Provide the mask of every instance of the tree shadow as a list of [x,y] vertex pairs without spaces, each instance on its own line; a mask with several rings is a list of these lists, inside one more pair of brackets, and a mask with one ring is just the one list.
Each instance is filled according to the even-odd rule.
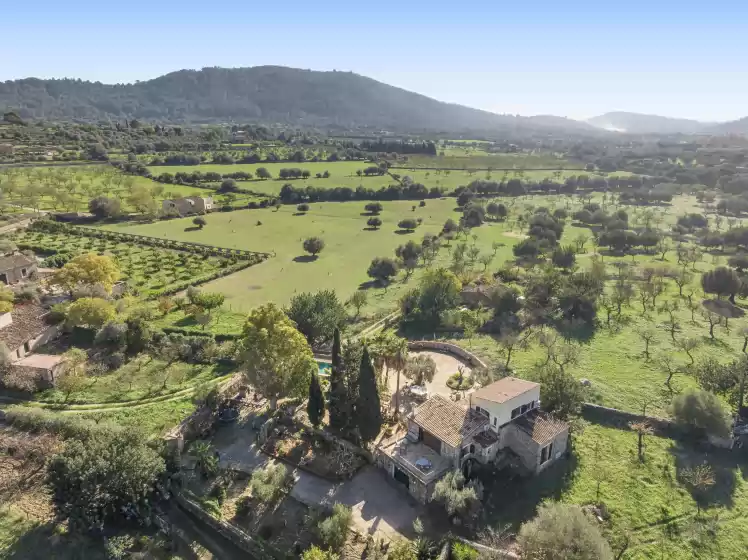
[[300,255],[297,257],[293,257],[293,262],[302,263],[308,263],[316,261],[319,257],[318,255]]
[[394,233],[398,235],[405,235],[412,234],[416,231],[414,230],[403,229],[399,229],[394,231]]
[[363,228],[364,231],[377,231],[380,229],[377,227],[372,227],[368,226]]
[[481,471],[479,477],[483,483],[486,497],[484,501],[484,512],[481,525],[487,527],[509,524],[515,531],[524,522],[534,517],[538,506],[547,499],[559,500],[572,485],[577,475],[578,461],[576,454],[572,451],[568,456],[561,459],[537,475],[524,477],[508,468],[496,471]]
[[710,487],[702,489],[694,488],[688,489],[693,499],[703,508],[711,506],[722,506],[731,509],[734,505],[734,498],[739,476],[748,481],[748,463],[744,453],[739,451],[722,449],[706,444],[701,444],[685,440],[675,440],[668,450],[673,456],[675,461],[677,479],[682,483],[684,472],[700,465],[708,465],[713,473],[714,484]]
[[304,212],[296,212],[291,215],[295,216],[304,216],[308,213]]
[[378,281],[376,280],[372,280],[361,283],[358,288],[360,290],[365,290],[377,288],[382,287]]
[[196,226],[187,226],[189,227],[185,227],[184,230],[186,232],[197,231],[201,229],[200,227]]

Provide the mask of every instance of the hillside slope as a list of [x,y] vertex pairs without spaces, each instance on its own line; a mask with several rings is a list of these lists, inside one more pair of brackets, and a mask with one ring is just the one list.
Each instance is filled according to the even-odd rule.
[[611,130],[636,134],[667,134],[680,133],[689,134],[703,131],[711,124],[693,120],[626,112],[610,112],[587,120],[586,122],[601,129]]
[[439,101],[348,72],[323,72],[272,66],[234,69],[210,68],[177,71],[152,80],[124,85],[110,85],[73,80],[43,80],[32,78],[0,83],[0,110],[14,109],[22,118],[69,119],[91,120],[133,118],[179,122],[255,122],[353,127],[407,131],[432,130],[455,131],[468,130],[567,129],[595,131],[588,124],[562,119],[540,119],[500,115]]

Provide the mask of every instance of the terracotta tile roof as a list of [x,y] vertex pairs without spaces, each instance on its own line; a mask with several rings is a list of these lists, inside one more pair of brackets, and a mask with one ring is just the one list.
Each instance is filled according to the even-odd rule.
[[512,377],[505,377],[474,392],[473,396],[492,402],[498,403],[502,403],[512,399],[530,390],[540,387],[538,383],[528,381]]
[[412,420],[421,427],[452,447],[459,447],[462,441],[483,430],[489,423],[488,418],[469,409],[461,406],[439,395],[434,395],[413,411]]
[[44,317],[48,312],[45,308],[38,305],[29,304],[15,306],[11,313],[12,320],[11,324],[0,329],[0,341],[4,342],[10,351],[15,350],[29,340],[34,338],[46,330],[50,326],[45,322]]
[[0,256],[0,271],[5,271],[35,264],[36,261],[22,254],[14,254],[7,256]]
[[537,409],[536,409],[512,421],[515,425],[530,436],[532,440],[541,445],[550,441],[563,431],[568,430],[569,426],[566,422],[556,419],[549,415]]

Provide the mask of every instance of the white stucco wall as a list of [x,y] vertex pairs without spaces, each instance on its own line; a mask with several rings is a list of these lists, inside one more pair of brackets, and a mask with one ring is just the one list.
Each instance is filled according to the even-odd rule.
[[540,398],[540,386],[531,389],[522,394],[503,403],[496,403],[471,395],[471,407],[474,408],[477,406],[484,410],[488,411],[491,428],[496,432],[504,425],[508,423],[512,420],[511,415],[512,410],[534,401],[537,408]]

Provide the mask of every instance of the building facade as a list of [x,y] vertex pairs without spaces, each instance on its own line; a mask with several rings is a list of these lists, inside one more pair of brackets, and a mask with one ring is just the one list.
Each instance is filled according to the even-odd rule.
[[11,285],[28,279],[38,269],[36,260],[19,253],[5,256],[0,256],[0,284]]
[[174,199],[165,199],[162,204],[163,211],[176,211],[181,215],[198,214],[202,214],[213,210],[213,201],[212,197],[207,197],[191,196],[187,197]]

